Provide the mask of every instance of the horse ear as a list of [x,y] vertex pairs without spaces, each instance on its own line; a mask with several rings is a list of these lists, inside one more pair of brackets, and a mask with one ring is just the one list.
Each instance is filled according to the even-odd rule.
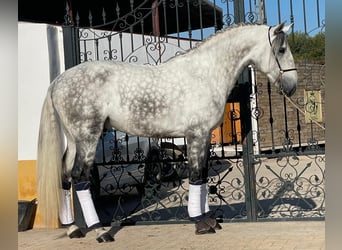
[[285,26],[285,22],[280,23],[278,26],[275,27],[274,31],[274,35],[276,35],[282,32],[283,32],[284,26]]
[[287,33],[293,25],[293,23],[289,24],[291,25],[285,26],[286,21],[285,21],[283,22],[277,26],[275,27],[274,31],[274,35],[276,35],[282,32],[285,33]]
[[283,28],[283,32],[286,33],[291,29],[294,24],[294,23],[289,24],[291,25],[286,26]]

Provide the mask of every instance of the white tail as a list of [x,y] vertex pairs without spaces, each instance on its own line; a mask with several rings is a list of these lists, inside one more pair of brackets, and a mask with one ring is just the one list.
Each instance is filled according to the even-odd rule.
[[51,98],[51,86],[49,87],[42,109],[39,132],[38,149],[37,159],[38,205],[39,210],[41,213],[45,226],[51,228],[58,226],[58,221],[59,195],[59,191],[61,187],[62,160],[63,154],[63,140],[59,118],[54,108]]

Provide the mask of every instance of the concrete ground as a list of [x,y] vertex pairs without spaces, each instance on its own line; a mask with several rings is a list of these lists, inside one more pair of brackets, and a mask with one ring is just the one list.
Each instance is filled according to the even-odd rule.
[[57,249],[65,250],[70,249],[113,249],[117,250],[121,249],[128,250],[165,250],[169,249],[176,250],[190,250],[194,249],[199,250],[203,249],[210,250],[222,249],[247,250],[320,250],[325,249],[325,221],[284,221],[279,222],[263,222],[251,223],[247,222],[231,223],[222,223],[223,229],[218,231],[214,234],[200,235],[194,235],[194,224],[178,224],[144,225],[127,226],[119,229],[109,228],[116,241],[108,243],[98,243],[95,239],[95,232],[89,232],[84,239],[70,239],[65,235],[66,229],[33,229],[22,232],[18,232],[18,249],[28,249],[35,250],[42,249],[46,250]]

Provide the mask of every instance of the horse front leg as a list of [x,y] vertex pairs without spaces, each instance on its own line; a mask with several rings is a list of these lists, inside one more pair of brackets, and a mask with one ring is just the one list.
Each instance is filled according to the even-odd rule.
[[210,141],[210,136],[204,137],[189,137],[187,138],[189,166],[189,189],[188,212],[191,221],[195,221],[195,233],[198,234],[215,233],[215,230],[223,228],[216,220],[213,213],[211,213],[209,208],[208,193],[208,156]]

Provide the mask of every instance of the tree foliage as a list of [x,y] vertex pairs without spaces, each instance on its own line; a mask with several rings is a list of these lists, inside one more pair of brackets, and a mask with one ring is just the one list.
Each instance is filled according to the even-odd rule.
[[314,36],[310,36],[302,32],[296,32],[289,35],[288,39],[292,54],[297,61],[302,61],[304,60],[309,61],[313,61],[321,63],[325,63],[325,33],[323,32],[318,33]]

